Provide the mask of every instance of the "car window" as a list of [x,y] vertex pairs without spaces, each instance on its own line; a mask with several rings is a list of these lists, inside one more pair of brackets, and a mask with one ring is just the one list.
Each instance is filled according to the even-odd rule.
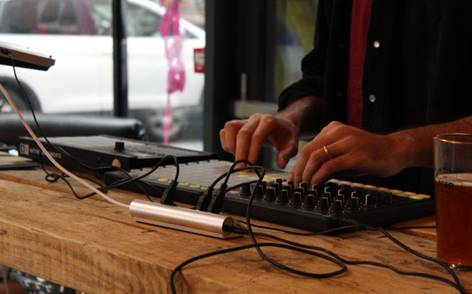
[[24,0],[22,1],[14,1],[2,2],[1,8],[0,23],[0,32],[5,33],[14,33],[27,34],[34,33],[36,30],[37,21],[36,20],[37,14],[35,13],[37,10],[37,0]]
[[112,31],[112,8],[110,0],[95,0],[91,2],[90,12],[91,16],[95,29],[97,35],[110,35]]
[[[135,36],[153,36],[159,34],[159,28],[161,20],[161,16],[140,6],[130,3],[127,6],[126,24],[127,28],[127,35],[132,37]],[[112,30],[112,14],[110,2],[109,0],[93,0],[92,5],[90,9],[92,18],[95,25],[96,34],[101,35],[109,35]]]
[[1,2],[0,11],[0,32],[4,33],[27,34],[95,34],[95,30],[93,20],[90,15],[89,1],[63,0],[17,0]]
[[146,9],[142,7],[129,3],[128,5],[127,16],[126,23],[127,21],[127,36],[151,36],[159,34],[159,29],[161,21],[161,16]]
[[38,1],[38,20],[37,29],[38,33],[57,34],[79,34],[81,33],[78,21],[77,12],[73,0],[46,0],[44,1]]

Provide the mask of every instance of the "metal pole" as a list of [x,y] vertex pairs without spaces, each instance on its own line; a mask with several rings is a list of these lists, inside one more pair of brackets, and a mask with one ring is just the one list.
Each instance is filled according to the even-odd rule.
[[128,117],[128,102],[127,57],[126,25],[125,13],[126,11],[126,0],[113,0],[112,3],[113,49],[113,90],[114,96],[113,115],[117,117]]

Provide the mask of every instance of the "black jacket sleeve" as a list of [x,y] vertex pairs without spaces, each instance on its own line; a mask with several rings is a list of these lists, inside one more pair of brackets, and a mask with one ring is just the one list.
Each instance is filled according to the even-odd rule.
[[306,96],[314,96],[323,97],[323,82],[325,67],[326,46],[328,35],[328,28],[326,12],[326,2],[322,0],[319,3],[316,24],[314,43],[314,49],[304,57],[301,64],[302,74],[302,79],[294,83],[284,90],[279,97],[279,112],[285,108],[290,104],[299,99]]

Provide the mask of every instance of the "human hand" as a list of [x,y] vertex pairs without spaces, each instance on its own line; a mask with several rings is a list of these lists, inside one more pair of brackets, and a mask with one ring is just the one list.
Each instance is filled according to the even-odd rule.
[[385,135],[378,135],[334,121],[329,124],[310,142],[303,147],[300,153],[300,157],[288,176],[292,180],[296,183],[304,182],[314,184],[318,184],[336,173],[345,172],[352,173],[357,175],[366,174],[384,177],[395,175],[405,168],[409,159],[409,145],[412,139],[408,137],[395,134]]
[[229,121],[225,124],[224,128],[220,130],[220,142],[224,150],[234,155],[236,160],[247,160],[251,162],[256,162],[262,147],[265,142],[270,143],[278,151],[276,161],[277,165],[281,168],[285,167],[289,159],[297,153],[298,143],[298,128],[288,119],[277,115],[259,114],[255,114],[244,120],[235,120]]

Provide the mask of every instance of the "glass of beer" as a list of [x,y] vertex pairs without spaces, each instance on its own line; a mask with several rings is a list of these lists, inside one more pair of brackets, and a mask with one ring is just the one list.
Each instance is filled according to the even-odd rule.
[[472,265],[472,134],[441,134],[434,137],[435,181],[436,216],[437,232],[437,256],[441,259],[455,265]]

